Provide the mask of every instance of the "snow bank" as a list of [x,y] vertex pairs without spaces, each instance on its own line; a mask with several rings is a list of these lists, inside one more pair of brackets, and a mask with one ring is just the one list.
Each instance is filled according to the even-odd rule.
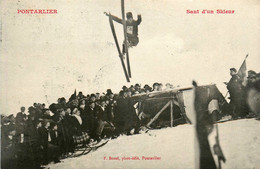
[[[103,168],[116,169],[128,168],[129,169],[133,168],[148,169],[158,168],[171,169],[194,169],[194,137],[193,126],[187,124],[171,128],[149,131],[148,133],[130,136],[120,136],[119,138],[112,140],[103,147],[94,152],[90,153],[87,155],[76,158],[66,159],[60,163],[56,164],[50,164],[48,167],[52,169],[69,169],[73,168],[82,169],[99,169]],[[220,143],[227,160],[222,166],[225,169],[237,168],[238,169],[255,169],[260,168],[260,122],[253,119],[246,119],[242,120],[238,120],[223,123],[219,123]],[[215,142],[215,131],[212,132],[214,133],[210,135],[210,141],[213,145]],[[125,156],[127,160],[122,160]],[[145,157],[150,160],[142,159]]]

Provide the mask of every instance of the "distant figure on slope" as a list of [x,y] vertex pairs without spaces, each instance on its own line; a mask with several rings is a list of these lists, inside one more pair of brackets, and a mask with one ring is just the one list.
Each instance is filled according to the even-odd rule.
[[[127,48],[135,46],[139,43],[138,32],[138,26],[141,22],[142,20],[141,15],[138,15],[138,19],[136,20],[133,19],[133,16],[131,12],[127,12],[126,15],[127,21],[126,19],[126,24],[127,40],[128,43]],[[112,18],[115,21],[121,24],[123,24],[123,20],[115,16],[111,15]],[[123,45],[123,49],[122,53],[125,54],[126,50],[125,52],[124,42]],[[111,16],[108,13],[104,12],[106,14],[104,15]]]

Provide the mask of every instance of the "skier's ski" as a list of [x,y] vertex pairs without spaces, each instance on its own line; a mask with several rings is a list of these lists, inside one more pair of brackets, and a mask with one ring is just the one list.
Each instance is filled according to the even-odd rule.
[[83,151],[78,154],[74,153],[76,154],[73,154],[71,158],[79,157],[80,156],[85,155],[92,151],[92,148],[88,147],[86,147]]
[[126,29],[127,29],[126,25],[125,14],[124,4],[124,0],[121,0],[121,4],[122,16],[122,20],[124,32],[124,46],[126,55],[127,65],[129,78],[131,78],[131,74],[130,63],[129,59],[128,46],[127,33]]
[[111,15],[109,15],[109,21],[111,29],[115,42],[119,55],[121,62],[124,72],[127,82],[130,82],[127,72],[123,59],[123,56],[120,49],[117,38],[115,31],[114,25],[113,22]]
[[98,144],[91,146],[89,147],[94,151],[95,151],[99,148],[107,144],[109,140],[110,139],[106,140],[103,140],[98,143]]

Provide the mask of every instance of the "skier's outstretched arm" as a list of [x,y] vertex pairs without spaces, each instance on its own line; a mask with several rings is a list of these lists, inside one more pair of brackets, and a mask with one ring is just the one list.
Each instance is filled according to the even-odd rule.
[[138,15],[137,24],[139,25],[141,23],[142,19],[141,15]]
[[121,24],[122,24],[122,19],[121,19],[117,17],[107,13],[108,12],[105,12],[103,13],[107,16],[111,16],[112,17],[112,21],[113,20]]

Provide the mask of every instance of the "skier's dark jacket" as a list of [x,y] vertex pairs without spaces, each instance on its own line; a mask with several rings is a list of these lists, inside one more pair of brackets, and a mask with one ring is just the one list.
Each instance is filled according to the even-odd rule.
[[[138,34],[138,26],[141,22],[142,20],[141,15],[138,15],[138,19],[136,20],[132,20],[131,22],[128,20],[126,20],[127,33],[127,37],[132,38],[137,38]],[[111,15],[112,19],[117,22],[121,24],[123,24],[122,19],[119,18],[115,16]]]

